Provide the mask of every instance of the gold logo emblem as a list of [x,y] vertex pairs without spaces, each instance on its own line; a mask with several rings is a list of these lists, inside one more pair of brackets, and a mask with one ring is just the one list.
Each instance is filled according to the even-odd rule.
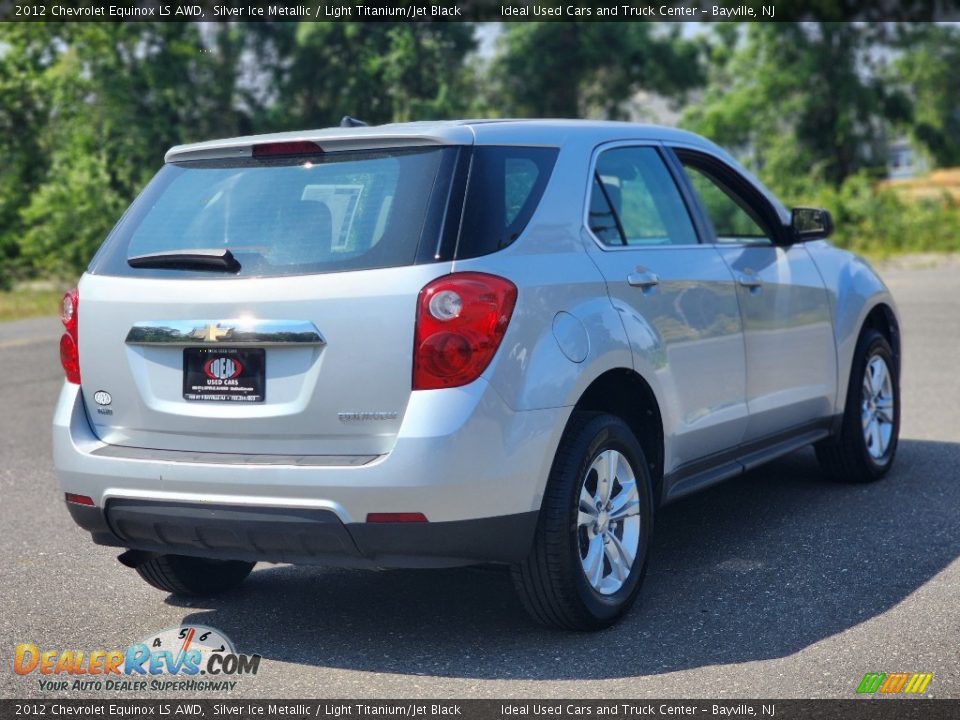
[[217,324],[209,324],[203,328],[197,328],[190,334],[198,339],[207,342],[217,342],[222,338],[226,336],[231,332],[233,328],[221,328],[219,323]]

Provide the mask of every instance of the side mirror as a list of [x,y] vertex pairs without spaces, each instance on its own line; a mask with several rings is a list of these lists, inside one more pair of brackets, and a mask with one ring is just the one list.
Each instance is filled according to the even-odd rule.
[[833,230],[833,224],[831,216],[827,210],[815,208],[798,207],[792,209],[791,218],[791,229],[795,243],[828,238]]

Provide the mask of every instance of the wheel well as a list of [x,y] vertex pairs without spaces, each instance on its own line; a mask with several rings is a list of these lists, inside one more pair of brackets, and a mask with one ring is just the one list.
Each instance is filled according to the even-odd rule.
[[608,371],[594,380],[579,399],[575,410],[606,412],[618,416],[629,426],[640,443],[649,466],[650,474],[653,483],[652,492],[655,504],[659,504],[662,489],[664,446],[662,417],[655,397],[649,385],[634,370],[622,368]]
[[901,363],[901,347],[899,326],[895,315],[888,305],[881,303],[872,309],[864,321],[863,329],[870,328],[875,330],[886,338],[892,349],[898,373]]

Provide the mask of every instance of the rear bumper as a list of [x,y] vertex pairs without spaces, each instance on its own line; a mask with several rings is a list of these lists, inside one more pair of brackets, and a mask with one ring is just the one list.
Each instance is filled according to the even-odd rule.
[[[392,452],[360,464],[346,457],[341,464],[274,462],[267,456],[197,458],[184,453],[185,461],[133,448],[114,453],[92,433],[78,386],[65,384],[53,421],[54,461],[63,491],[93,497],[95,508],[67,504],[72,516],[98,543],[151,551],[247,560],[365,566],[438,566],[482,561],[511,562],[524,556],[530,546],[547,474],[571,408],[560,408],[514,413],[484,380],[463,388],[413,393]],[[426,516],[428,523],[365,523],[367,513],[418,512]]]
[[537,512],[492,518],[433,523],[344,523],[330,510],[214,505],[113,499],[102,509],[67,503],[67,508],[77,524],[91,533],[96,543],[159,553],[171,553],[221,559],[364,567],[441,567],[483,562],[513,563],[522,560],[530,546],[537,519]]

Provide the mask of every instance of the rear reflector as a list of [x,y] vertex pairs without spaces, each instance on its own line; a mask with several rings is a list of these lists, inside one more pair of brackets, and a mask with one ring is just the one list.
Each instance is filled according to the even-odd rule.
[[92,507],[96,505],[91,497],[72,493],[65,493],[66,502],[81,505]]
[[253,157],[268,157],[313,154],[319,154],[324,151],[318,144],[308,141],[292,141],[288,142],[265,143],[253,145]]
[[368,513],[366,520],[369,523],[395,523],[428,522],[424,514],[420,513]]

